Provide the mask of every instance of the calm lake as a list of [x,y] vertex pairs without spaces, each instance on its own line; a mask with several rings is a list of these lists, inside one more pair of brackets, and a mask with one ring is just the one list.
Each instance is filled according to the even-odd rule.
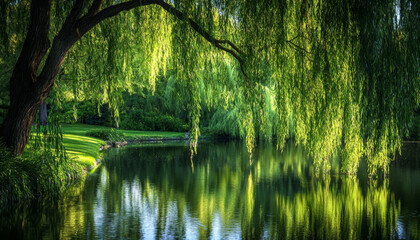
[[19,204],[11,209],[4,206],[0,207],[0,239],[26,238],[31,239],[241,239],[420,239],[420,144],[406,143],[402,149],[402,155],[391,163],[389,178],[368,179],[363,162],[358,177],[349,177],[338,174],[340,166],[333,161],[331,176],[316,176],[311,160],[301,148],[289,143],[282,153],[271,144],[258,144],[251,164],[244,144],[236,142],[200,142],[197,155],[191,162],[189,149],[183,142],[175,143],[133,145],[108,151],[101,166],[81,183],[77,183],[59,200]]

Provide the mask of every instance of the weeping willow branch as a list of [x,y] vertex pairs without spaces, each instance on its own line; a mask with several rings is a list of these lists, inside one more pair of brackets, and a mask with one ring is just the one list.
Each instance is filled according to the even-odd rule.
[[302,51],[308,54],[310,54],[310,52],[294,43],[293,41],[289,40],[287,40],[286,43],[290,45],[288,46],[292,46],[294,49]]
[[230,41],[228,40],[217,40],[215,41],[221,44],[227,44],[231,46],[235,51],[242,55],[243,55],[243,52],[234,44]]
[[[157,1],[153,0],[138,0],[134,1],[130,1],[110,6],[100,11],[99,10],[102,4],[98,4],[98,1],[95,1],[91,7],[88,13],[79,19],[76,24],[81,34],[82,35],[88,31],[102,21],[106,19],[114,16],[118,14],[123,11],[127,11],[140,6],[146,6],[152,4],[157,4]],[[97,4],[97,6],[93,5]]]
[[303,52],[303,53],[307,59],[311,62],[313,62],[313,60],[307,55],[311,54],[311,53],[302,47],[298,46],[297,44],[292,41],[298,37],[295,37],[291,40],[287,40],[286,42],[288,45],[289,46],[294,49],[294,50]]
[[217,39],[204,29],[192,19],[190,18],[184,13],[162,0],[135,0],[122,3],[111,6],[99,11],[102,4],[103,0],[95,0],[87,14],[79,19],[77,23],[80,34],[84,34],[100,22],[107,18],[114,16],[123,11],[127,11],[136,7],[150,5],[154,4],[159,6],[180,20],[188,22],[191,27],[199,34],[210,43],[217,48],[230,54],[239,62],[241,70],[245,77],[247,77],[243,67],[244,61],[242,57],[243,53],[235,44],[228,40],[223,40]]
[[[156,4],[160,6],[167,11],[179,19],[183,21],[187,21],[194,30],[203,37],[214,46],[230,54],[237,59],[241,67],[241,70],[245,77],[247,77],[243,67],[244,61],[240,55],[244,55],[235,44],[228,40],[220,40],[215,38],[205,30],[192,19],[186,16],[185,14],[166,2],[160,0],[156,0]],[[221,44],[228,44],[231,48],[226,47]]]

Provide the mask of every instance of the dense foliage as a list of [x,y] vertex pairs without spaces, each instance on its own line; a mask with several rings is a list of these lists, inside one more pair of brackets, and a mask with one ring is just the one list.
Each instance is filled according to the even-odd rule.
[[16,156],[12,154],[10,150],[3,146],[0,146],[0,202],[2,206],[20,199],[29,199],[38,198],[42,196],[57,196],[62,190],[66,188],[68,182],[77,177],[82,173],[77,171],[78,167],[75,166],[75,162],[68,158],[63,146],[63,138],[59,124],[50,118],[50,124],[46,126],[37,125],[32,133],[30,143],[25,153],[21,156]]
[[[213,113],[209,124],[215,129],[244,138],[251,156],[257,137],[276,138],[279,148],[283,148],[287,137],[294,136],[297,142],[306,146],[319,170],[328,171],[332,157],[340,155],[343,172],[353,174],[357,172],[359,161],[363,156],[367,157],[370,175],[382,170],[386,175],[390,158],[401,147],[401,138],[408,135],[408,129],[412,124],[414,108],[419,104],[420,64],[419,47],[420,25],[420,5],[418,1],[403,0],[329,1],[318,0],[246,1],[168,1],[173,8],[168,10],[166,2],[156,0],[150,5],[133,9],[102,21],[72,46],[55,82],[56,97],[71,96],[76,102],[91,101],[97,103],[97,109],[106,102],[110,110],[110,119],[119,127],[125,91],[133,95],[145,87],[154,93],[158,77],[168,79],[171,88],[166,96],[170,104],[180,103],[188,113],[188,121],[194,149],[199,135],[200,118],[207,111]],[[7,80],[24,39],[29,5],[28,1],[15,1],[9,4],[2,2],[2,21],[1,68]],[[58,32],[73,5],[73,1],[59,2],[53,1],[50,38]],[[127,119],[153,117],[126,110]],[[121,1],[104,1],[103,9]],[[123,125],[139,128],[127,120]]]

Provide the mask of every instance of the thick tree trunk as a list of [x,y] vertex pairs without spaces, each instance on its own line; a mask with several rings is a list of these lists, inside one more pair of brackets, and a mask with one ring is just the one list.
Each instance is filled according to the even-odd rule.
[[[50,46],[48,35],[50,22],[50,14],[51,0],[33,0],[31,4],[31,13],[28,31],[21,53],[17,62],[10,80],[10,107],[6,118],[1,129],[1,136],[4,143],[13,150],[16,155],[20,155],[24,150],[27,144],[32,124],[38,110],[41,104],[45,99],[52,87],[56,76],[63,62],[70,47],[94,25],[88,27],[84,27],[84,31],[80,31],[77,23],[83,10],[83,0],[76,0],[74,7],[64,23],[59,33],[54,39],[53,43],[40,75],[37,76],[39,66],[42,60],[45,56]],[[101,5],[102,0],[96,0],[90,11],[84,16],[88,18],[87,25],[91,22],[89,14],[95,14]]]
[[13,149],[16,154],[21,154],[27,143],[32,123],[39,106],[42,101],[41,97],[34,92],[35,86],[37,79],[36,75],[40,62],[44,57],[49,47],[49,42],[48,35],[50,20],[50,8],[51,0],[33,0],[31,6],[31,13],[28,31],[21,53],[13,71],[10,81],[10,107],[6,118],[3,124],[1,133],[4,143]]
[[[62,35],[57,36],[54,42],[44,66],[43,70],[40,74],[33,83],[31,76],[34,72],[19,70],[21,65],[17,65],[10,81],[10,94],[11,104],[6,118],[3,124],[2,131],[3,140],[7,146],[11,147],[16,155],[20,155],[23,151],[28,141],[30,130],[35,116],[40,106],[48,95],[53,85],[56,76],[70,47],[75,41],[76,38],[63,34],[68,38],[64,41]],[[25,54],[22,50],[21,56]]]
[[26,144],[27,144],[31,128],[35,114],[36,114],[40,104],[40,101],[36,101],[36,100],[29,97],[25,96],[26,93],[22,92],[17,96],[14,97],[19,97],[22,99],[10,106],[9,111],[7,117],[4,122],[2,130],[2,134],[3,140],[7,146],[11,147],[17,155],[21,154],[25,148]]
[[48,37],[50,18],[50,8],[51,0],[33,0],[31,7],[31,16],[28,31],[21,53],[17,62],[10,80],[10,107],[8,113],[1,130],[2,141],[13,150],[16,155],[20,155],[23,151],[27,143],[34,118],[41,104],[45,99],[52,87],[56,76],[69,49],[80,36],[78,36],[71,20],[71,14],[64,24],[62,30],[54,40],[50,52],[41,73],[38,77],[37,74],[38,68],[40,63],[45,56],[50,45]]

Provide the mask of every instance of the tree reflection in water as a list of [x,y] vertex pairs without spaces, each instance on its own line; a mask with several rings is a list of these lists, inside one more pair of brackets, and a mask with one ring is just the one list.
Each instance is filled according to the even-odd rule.
[[[365,176],[354,177],[342,176],[334,172],[334,162],[332,174],[327,176],[315,176],[311,162],[301,148],[290,144],[282,154],[269,144],[262,144],[256,149],[253,162],[250,167],[246,149],[241,143],[225,142],[222,143],[202,143],[194,162],[194,172],[191,168],[189,148],[177,143],[158,145],[131,146],[121,149],[114,149],[109,152],[103,165],[96,173],[90,176],[79,186],[75,186],[72,193],[62,200],[56,214],[59,221],[52,227],[47,222],[48,216],[39,219],[44,222],[44,232],[34,234],[48,238],[70,238],[74,237],[94,239],[130,238],[128,239],[185,238],[189,239],[210,238],[220,239],[257,238],[305,239],[310,238],[325,239],[398,238],[403,237],[418,238],[419,218],[412,218],[410,222],[400,221],[401,203],[391,190],[389,179],[370,180]],[[30,231],[30,222],[21,230]]]

